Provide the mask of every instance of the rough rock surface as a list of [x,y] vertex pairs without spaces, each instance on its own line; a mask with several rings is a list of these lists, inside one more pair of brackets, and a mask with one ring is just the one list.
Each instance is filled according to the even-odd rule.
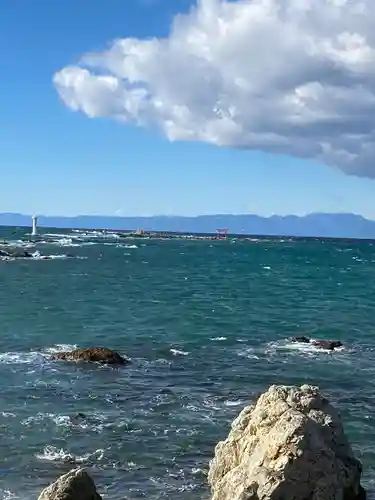
[[71,361],[80,362],[93,362],[105,364],[113,364],[122,365],[127,364],[130,362],[128,359],[121,356],[117,352],[104,347],[93,347],[89,348],[81,348],[75,349],[71,351],[57,353],[52,356],[52,359],[59,360]]
[[42,491],[37,500],[102,500],[101,496],[97,493],[94,482],[85,470],[77,468],[60,477],[53,483]]
[[14,258],[12,259],[19,258],[31,258],[33,257],[32,253],[22,249],[6,248],[7,249],[0,248],[0,257],[9,258]]
[[365,491],[360,487],[361,464],[354,456],[351,448],[345,436],[340,418],[334,407],[322,396],[317,388],[305,385],[300,388],[295,387],[273,386],[259,398],[255,406],[246,407],[232,424],[232,428],[227,439],[217,445],[214,458],[210,464],[209,481],[212,491],[212,500],[365,500]]
[[313,346],[318,347],[322,349],[331,350],[335,350],[333,349],[341,347],[344,345],[340,342],[342,341],[337,341],[317,340],[312,340],[311,342]]

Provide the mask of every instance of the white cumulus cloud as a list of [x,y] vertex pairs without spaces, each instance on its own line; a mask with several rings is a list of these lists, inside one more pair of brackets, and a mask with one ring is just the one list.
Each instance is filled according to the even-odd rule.
[[124,38],[115,40],[107,51],[85,54],[77,64],[63,68],[54,75],[54,83],[64,103],[71,109],[83,112],[90,117],[107,117],[158,129],[171,140],[201,141],[221,146],[254,149],[312,159],[337,167],[350,174],[375,177],[375,0],[200,0],[189,13],[176,16],[168,37],[148,39]]

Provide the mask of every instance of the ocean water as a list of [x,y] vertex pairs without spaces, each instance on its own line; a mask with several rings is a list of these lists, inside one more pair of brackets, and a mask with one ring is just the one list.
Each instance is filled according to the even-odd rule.
[[[36,499],[42,488],[77,464],[87,466],[104,498],[116,500],[152,499],[187,500],[210,498],[205,477],[216,443],[227,435],[230,423],[240,410],[271,384],[317,384],[340,410],[347,434],[364,467],[364,485],[374,491],[375,469],[375,245],[371,242],[285,239],[240,241],[128,240],[93,233],[87,234],[59,230],[28,250],[36,252],[33,259],[0,261],[0,417],[1,433],[0,456],[0,499]],[[132,358],[132,365],[119,368],[69,364],[48,360],[48,354],[74,346],[104,345]],[[286,338],[302,334],[315,338],[340,339],[346,346],[337,352],[322,352],[309,346],[297,347]],[[25,246],[26,230],[0,229],[0,237],[15,246]],[[44,254],[56,257],[47,261],[40,259]],[[82,412],[86,418],[75,418]]]

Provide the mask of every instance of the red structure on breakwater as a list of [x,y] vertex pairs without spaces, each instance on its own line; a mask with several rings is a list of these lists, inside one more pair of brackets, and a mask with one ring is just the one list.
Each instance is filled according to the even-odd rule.
[[227,237],[228,232],[228,228],[221,228],[216,230],[216,239],[226,239]]

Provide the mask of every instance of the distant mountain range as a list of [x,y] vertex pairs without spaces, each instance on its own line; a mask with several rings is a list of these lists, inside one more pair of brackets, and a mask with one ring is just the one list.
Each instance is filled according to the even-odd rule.
[[[204,215],[195,217],[175,216],[131,217],[99,216],[79,216],[75,217],[51,216],[40,216],[38,223],[40,227],[61,228],[128,230],[145,229],[143,230],[207,234],[215,232],[217,228],[227,228],[230,234],[277,236],[325,237],[375,239],[375,222],[358,215],[341,213],[337,214],[321,213],[315,213],[301,217],[292,215],[264,217],[250,214],[238,215]],[[0,225],[7,226],[31,226],[31,219],[30,215],[11,213],[0,213]]]

